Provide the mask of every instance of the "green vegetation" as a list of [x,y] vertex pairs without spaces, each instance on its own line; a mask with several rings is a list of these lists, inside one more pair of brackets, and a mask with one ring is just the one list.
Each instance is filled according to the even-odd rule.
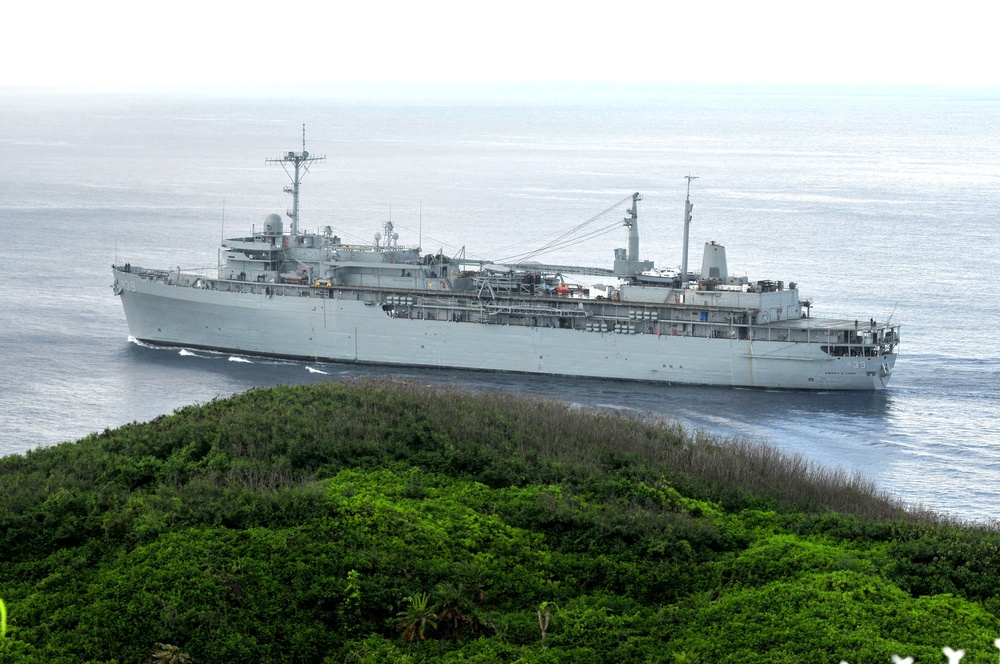
[[366,382],[259,389],[59,446],[0,459],[0,595],[7,603],[7,636],[0,639],[0,662],[490,662],[887,663],[894,653],[925,662],[943,661],[943,645],[967,651],[963,664],[997,661],[993,639],[1000,635],[1000,533],[910,512],[862,478],[817,469],[806,462],[742,440],[717,441],[632,417],[583,412],[568,405],[501,394],[477,394],[390,382]]

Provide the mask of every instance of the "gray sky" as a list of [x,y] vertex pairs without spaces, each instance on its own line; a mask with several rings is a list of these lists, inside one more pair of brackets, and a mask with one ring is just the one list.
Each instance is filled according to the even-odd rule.
[[532,0],[412,0],[238,1],[35,0],[8,3],[3,12],[5,28],[0,44],[0,86],[68,85],[94,87],[135,87],[187,85],[364,82],[539,82],[854,83],[1000,85],[1000,49],[994,36],[1000,21],[1000,3],[990,0],[940,2],[818,1],[705,0],[671,1],[605,0],[599,3]]

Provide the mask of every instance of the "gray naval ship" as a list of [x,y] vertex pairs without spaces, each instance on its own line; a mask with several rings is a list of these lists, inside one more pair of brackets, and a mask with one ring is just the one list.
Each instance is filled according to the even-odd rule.
[[[812,316],[810,302],[801,300],[796,284],[729,276],[724,247],[711,241],[705,245],[700,274],[687,271],[688,231],[691,222],[690,175],[684,213],[684,244],[680,271],[657,270],[652,262],[639,259],[638,193],[632,195],[624,220],[629,247],[614,249],[613,268],[522,263],[500,264],[421,252],[420,247],[400,247],[392,222],[386,223],[371,245],[346,244],[327,226],[317,233],[299,229],[299,187],[311,164],[326,159],[307,152],[304,148],[265,162],[283,165],[291,182],[284,190],[293,197],[288,230],[279,215],[270,213],[251,235],[224,241],[221,265],[204,269],[149,269],[127,263],[113,266],[113,292],[121,298],[132,338],[149,344],[308,360],[514,372],[704,385],[817,390],[882,390],[888,385],[897,355],[900,326],[886,322],[827,319]],[[597,276],[616,285],[588,289],[567,283],[564,275]]]

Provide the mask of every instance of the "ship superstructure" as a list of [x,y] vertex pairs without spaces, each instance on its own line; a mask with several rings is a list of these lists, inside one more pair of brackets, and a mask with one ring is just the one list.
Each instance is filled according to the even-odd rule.
[[[250,236],[224,240],[220,265],[203,269],[149,269],[126,264],[113,266],[115,293],[121,297],[131,336],[147,343],[300,359],[545,374],[708,385],[798,389],[875,390],[886,388],[897,356],[899,325],[885,322],[816,318],[794,283],[730,276],[723,245],[705,243],[700,273],[688,273],[686,259],[691,209],[689,175],[684,217],[684,256],[680,271],[661,270],[639,257],[639,193],[632,194],[623,223],[628,230],[627,248],[614,249],[613,268],[522,263],[496,263],[401,246],[392,221],[386,223],[371,244],[345,244],[328,225],[316,233],[299,228],[300,184],[310,165],[325,158],[310,155],[304,148],[269,161],[286,167],[293,203],[287,232],[281,216],[270,213]],[[600,277],[614,284],[597,289],[567,283],[566,275]]]

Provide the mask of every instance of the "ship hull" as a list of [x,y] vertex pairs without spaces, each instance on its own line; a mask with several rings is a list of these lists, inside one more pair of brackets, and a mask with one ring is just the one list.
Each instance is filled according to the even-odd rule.
[[209,349],[226,352],[325,361],[462,369],[734,387],[824,390],[879,390],[885,388],[895,361],[895,354],[878,357],[831,357],[814,344],[588,331],[556,328],[424,320],[393,316],[378,305],[358,299],[274,296],[263,293],[238,293],[178,286],[158,281],[147,281],[116,270],[115,277],[132,337],[153,344]]

